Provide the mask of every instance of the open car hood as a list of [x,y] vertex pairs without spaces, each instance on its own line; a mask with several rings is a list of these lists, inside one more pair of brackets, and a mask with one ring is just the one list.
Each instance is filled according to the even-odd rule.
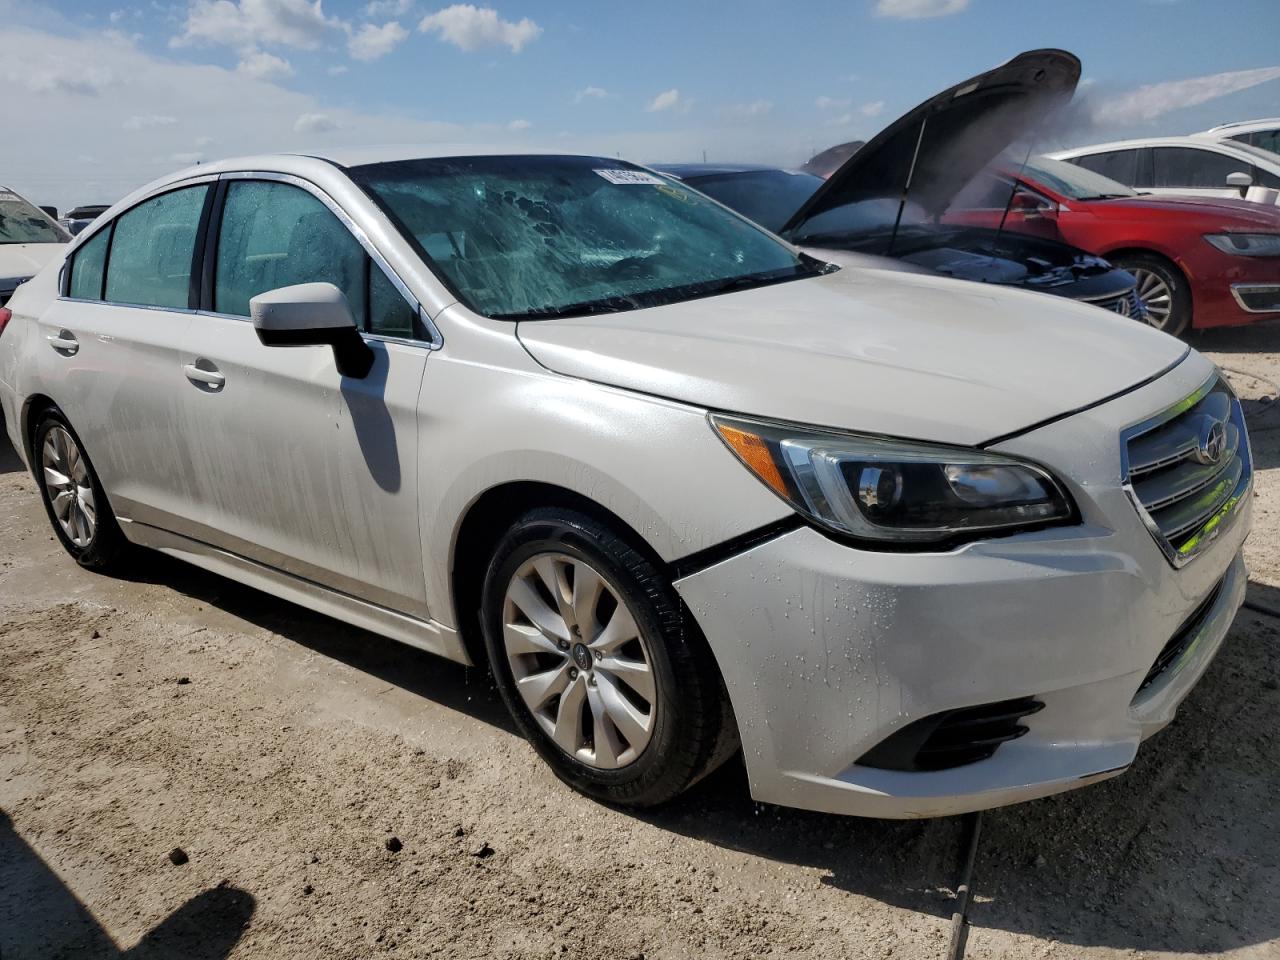
[[800,207],[779,233],[790,238],[803,235],[805,223],[820,214],[859,201],[880,199],[898,202],[908,194],[911,202],[930,216],[938,216],[966,183],[1049,114],[1071,100],[1080,77],[1081,63],[1074,55],[1058,49],[1026,51],[1004,64],[943,91],[902,116],[857,151]]

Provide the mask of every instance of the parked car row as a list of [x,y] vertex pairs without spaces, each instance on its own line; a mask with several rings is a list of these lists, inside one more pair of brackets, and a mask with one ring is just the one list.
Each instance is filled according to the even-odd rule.
[[32,204],[10,189],[0,186],[0,307],[3,307],[18,286],[33,276],[51,260],[61,255],[70,235],[64,230],[42,209]]

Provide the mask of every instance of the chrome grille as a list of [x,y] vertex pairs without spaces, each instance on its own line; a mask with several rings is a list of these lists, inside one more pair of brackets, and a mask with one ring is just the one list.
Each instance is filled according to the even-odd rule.
[[1250,488],[1252,477],[1251,455],[1241,405],[1225,381],[1216,376],[1184,401],[1124,433],[1122,451],[1125,486],[1152,534],[1175,567],[1188,562],[1229,527]]
[[1147,318],[1147,310],[1145,305],[1139,297],[1135,287],[1122,295],[1094,301],[1087,301],[1102,308],[1139,321],[1146,322]]

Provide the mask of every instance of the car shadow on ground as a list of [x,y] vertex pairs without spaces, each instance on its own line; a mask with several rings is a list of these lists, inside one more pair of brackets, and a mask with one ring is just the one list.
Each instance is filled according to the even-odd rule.
[[118,958],[122,960],[223,960],[230,955],[251,919],[256,903],[250,893],[222,884],[191,897],[130,949],[121,951],[77,896],[65,885],[41,856],[19,836],[7,815],[0,810],[0,922],[0,956],[7,958]]
[[1280,353],[1280,320],[1233,327],[1218,328],[1194,332],[1189,338],[1190,345],[1199,351],[1242,353]]
[[13,449],[3,428],[0,425],[0,476],[15,473],[24,473],[24,466]]

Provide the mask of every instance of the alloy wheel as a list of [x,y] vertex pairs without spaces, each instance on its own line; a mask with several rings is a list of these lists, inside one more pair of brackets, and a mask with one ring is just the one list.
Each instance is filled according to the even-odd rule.
[[595,569],[581,559],[550,551],[532,557],[517,569],[506,590],[502,622],[504,647],[517,690],[539,726],[562,751],[585,765],[604,770],[623,768],[638,758],[653,735],[657,711],[656,679],[648,643],[619,592]]
[[76,442],[64,427],[54,424],[45,435],[41,457],[44,483],[54,515],[64,534],[76,546],[83,549],[92,544],[97,528],[97,508],[92,482],[85,459]]
[[1151,326],[1163,330],[1168,326],[1173,308],[1173,294],[1166,280],[1155,272],[1139,267],[1129,268],[1136,281],[1136,294],[1147,310],[1148,322]]

